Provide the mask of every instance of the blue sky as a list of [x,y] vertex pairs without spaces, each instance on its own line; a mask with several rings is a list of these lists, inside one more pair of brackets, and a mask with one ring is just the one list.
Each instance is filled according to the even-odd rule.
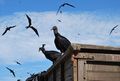
[[111,10],[119,11],[119,9],[120,1],[118,0],[112,1],[114,0],[41,0],[43,1],[39,0],[34,0],[36,1],[30,0],[24,0],[26,1],[20,0],[0,0],[0,15],[4,15],[11,14],[15,12],[33,11],[43,12],[46,11],[55,11],[57,10],[59,5],[64,2],[68,2],[72,4],[76,4],[74,5],[78,8],[75,9],[67,8],[67,11],[72,11],[76,12],[85,11],[89,11],[104,10],[104,11],[108,10],[113,11]]
[[[113,32],[111,36],[108,35],[110,31],[115,25],[119,25],[120,22],[120,0],[42,0],[0,0],[0,33],[1,35],[6,27],[7,26],[16,25],[18,26],[9,32],[7,32],[5,36],[0,36],[0,50],[1,48],[0,55],[0,81],[17,81],[15,80],[20,79],[23,81],[30,76],[26,73],[28,72],[33,73],[37,73],[48,69],[52,64],[53,63],[46,59],[42,52],[38,52],[38,48],[44,43],[46,43],[46,50],[53,50],[60,51],[55,48],[54,41],[54,36],[52,31],[49,30],[55,25],[58,26],[59,32],[66,37],[73,43],[91,44],[100,45],[112,46],[119,47],[120,45],[120,26]],[[39,39],[32,31],[33,30],[26,30],[25,27],[28,23],[25,14],[27,13],[31,18],[34,26],[38,29],[40,35]],[[56,12],[60,4],[65,3],[63,2],[67,2],[74,5],[76,8],[67,7],[62,8],[63,12],[63,13],[56,16]],[[16,74],[17,77],[15,78],[10,74],[8,70],[6,70],[6,66],[10,68],[15,70]],[[17,65],[14,61],[16,60],[22,63],[22,65],[21,66]],[[62,21],[61,23],[56,20],[59,19]],[[77,34],[80,33],[80,35]]]

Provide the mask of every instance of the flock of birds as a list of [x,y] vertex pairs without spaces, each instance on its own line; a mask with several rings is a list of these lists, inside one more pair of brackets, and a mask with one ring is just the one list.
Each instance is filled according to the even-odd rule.
[[[57,26],[53,26],[51,30],[53,30],[55,38],[54,41],[55,45],[58,50],[60,50],[60,52],[52,50],[46,50],[45,47],[46,44],[42,44],[42,45],[39,49],[39,51],[43,51],[42,52],[45,56],[46,58],[53,62],[53,65],[57,59],[58,58],[64,53],[71,44],[71,42],[65,37],[61,35],[58,31],[58,30]],[[26,29],[31,28],[35,33],[39,38],[39,34],[37,29],[33,26],[32,25],[32,21],[30,17],[26,14],[25,13],[27,20],[28,18],[28,26],[26,26]],[[57,15],[59,14],[57,13],[62,13],[62,12],[61,8],[65,6],[66,5],[74,8],[76,7],[68,3],[62,3],[64,4],[60,5],[56,14]],[[6,28],[5,30],[2,34],[3,37],[7,32],[16,27],[16,25],[7,27]],[[8,69],[10,73],[15,77],[16,77],[15,71],[14,70],[9,68],[10,67],[6,67],[7,71]],[[16,61],[15,61],[18,65],[22,65],[20,62]],[[60,21],[61,23],[61,20],[57,19],[59,23]],[[31,74],[27,72],[27,73],[31,75],[31,76],[35,74]],[[20,79],[16,80],[19,81],[20,81]]]
[[[46,58],[53,62],[53,65],[57,59],[58,58],[66,51],[71,44],[71,42],[65,37],[61,35],[58,31],[58,30],[57,26],[53,26],[51,30],[53,30],[55,38],[54,41],[55,45],[58,50],[60,50],[60,52],[52,50],[46,50],[45,47],[46,44],[42,44],[42,45],[39,49],[39,51],[43,51],[42,52],[45,56]],[[26,14],[25,14],[28,20],[28,24],[29,23],[27,27],[26,25],[26,29],[31,28],[35,33],[39,38],[39,35],[38,30],[34,27],[32,25],[32,21],[30,17]],[[74,8],[76,7],[68,3],[62,3],[64,4],[60,5],[56,14],[57,16],[58,13],[62,13],[62,12],[61,8],[65,6],[66,5]],[[16,25],[12,26],[6,27],[5,31],[3,32],[2,36],[6,34],[11,29],[16,27]],[[16,77],[14,70],[13,70],[8,67],[5,68],[8,69],[13,76]],[[110,36],[112,33],[115,29],[116,28],[119,26],[117,24],[116,26],[112,28],[109,34]],[[18,64],[21,65],[21,63],[17,61],[14,61]],[[58,19],[59,23],[60,22],[62,21]],[[20,79],[16,80],[19,81],[20,81]]]

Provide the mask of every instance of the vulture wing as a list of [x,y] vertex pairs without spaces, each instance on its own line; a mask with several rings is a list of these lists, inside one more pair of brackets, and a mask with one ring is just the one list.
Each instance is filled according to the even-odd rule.
[[59,35],[56,39],[55,37],[55,44],[57,48],[58,49],[62,52],[65,52],[69,46],[71,44],[69,40],[63,36]]

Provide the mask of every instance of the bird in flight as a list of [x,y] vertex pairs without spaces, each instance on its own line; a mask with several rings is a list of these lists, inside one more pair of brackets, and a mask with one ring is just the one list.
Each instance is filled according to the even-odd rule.
[[9,73],[12,73],[14,77],[16,77],[15,72],[11,69],[7,67],[5,68],[7,69],[11,72]]
[[10,29],[16,27],[16,25],[13,26],[7,27],[6,28],[4,32],[3,32],[2,36],[6,34],[5,33],[9,30],[10,32]]
[[60,11],[60,13],[63,12],[59,10],[66,5],[71,7],[75,8],[75,6],[68,3],[64,3],[60,5],[57,11],[56,16]]
[[59,18],[58,20],[57,18],[58,22],[62,22]]
[[14,61],[19,65],[21,65],[21,63],[17,61]]
[[30,28],[35,32],[38,37],[39,37],[39,34],[36,28],[32,26],[30,25],[32,25],[31,20],[31,19],[26,13],[26,16],[28,20],[29,25],[25,28],[27,29]]
[[113,27],[110,32],[109,35],[111,35],[111,34],[113,31],[113,29],[114,31],[117,26],[118,28],[118,25],[117,25]]

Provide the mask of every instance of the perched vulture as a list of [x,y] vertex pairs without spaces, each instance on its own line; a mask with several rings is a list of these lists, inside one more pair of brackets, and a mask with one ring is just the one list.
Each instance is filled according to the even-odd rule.
[[61,53],[60,53],[56,51],[46,51],[44,47],[46,45],[44,44],[43,43],[42,47],[39,48],[39,51],[42,51],[46,58],[53,62],[54,63],[57,59],[57,58],[61,56]]
[[61,51],[61,53],[64,53],[71,44],[71,42],[65,37],[59,34],[58,30],[56,26],[53,26],[52,30],[53,30],[55,37],[55,38],[54,42],[57,49]]

